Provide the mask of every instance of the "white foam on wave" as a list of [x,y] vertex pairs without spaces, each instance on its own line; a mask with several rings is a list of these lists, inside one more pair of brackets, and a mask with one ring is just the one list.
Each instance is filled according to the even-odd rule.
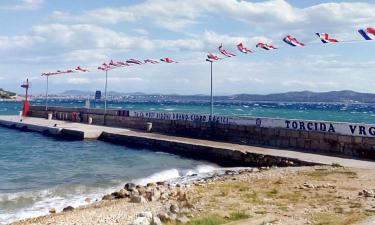
[[[60,186],[53,188],[44,190],[36,191],[12,193],[4,193],[0,194],[0,206],[6,203],[11,204],[17,204],[18,201],[25,201],[25,199],[30,201],[30,205],[14,210],[8,210],[6,211],[0,207],[0,224],[7,224],[16,221],[46,215],[48,214],[51,208],[55,208],[58,212],[67,206],[79,207],[88,204],[85,200],[89,197],[92,201],[99,200],[104,195],[115,191],[121,189],[126,181],[118,181],[116,185],[108,188],[97,188],[80,185],[73,187],[68,187]],[[191,169],[186,169],[174,168],[157,172],[147,177],[130,181],[140,185],[145,185],[148,183],[162,181],[166,181],[172,184],[181,183],[185,183],[195,179],[200,179],[225,170],[226,169],[218,167],[203,164]]]
[[163,181],[169,181],[173,183],[175,183],[184,180],[179,178],[186,178],[193,175],[198,175],[198,174],[203,176],[207,174],[209,174],[215,171],[220,170],[220,169],[221,168],[210,165],[199,165],[192,169],[177,169],[175,168],[162,171],[159,172],[147,177],[139,179],[133,180],[134,183],[141,185],[145,185],[148,183]]
[[46,215],[48,214],[50,209],[54,208],[58,211],[62,211],[63,208],[69,205],[75,207],[83,206],[90,203],[85,201],[88,197],[94,201],[101,198],[104,194],[117,190],[121,187],[119,186],[108,188],[95,188],[82,185],[79,185],[74,187],[67,187],[59,186],[54,188],[37,191],[22,192],[14,193],[4,193],[0,194],[0,205],[6,206],[4,204],[11,205],[24,204],[24,206],[14,209],[4,209],[0,206],[0,224],[7,224],[16,221]]

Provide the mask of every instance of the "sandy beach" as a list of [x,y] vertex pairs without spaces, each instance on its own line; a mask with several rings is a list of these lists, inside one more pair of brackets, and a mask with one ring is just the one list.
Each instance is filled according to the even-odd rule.
[[[213,222],[208,224],[296,224],[358,224],[367,222],[375,213],[375,194],[373,190],[375,186],[375,179],[372,170],[345,168],[337,166],[317,166],[315,167],[272,168],[226,171],[225,175],[215,175],[211,177],[176,186],[171,186],[164,182],[149,184],[145,187],[128,185],[123,189],[104,197],[105,200],[95,202],[87,206],[63,212],[51,213],[50,215],[12,223],[11,225],[64,224],[132,224],[138,218],[148,214],[161,219],[164,224],[204,224],[208,221]],[[134,196],[144,196],[139,198]]]

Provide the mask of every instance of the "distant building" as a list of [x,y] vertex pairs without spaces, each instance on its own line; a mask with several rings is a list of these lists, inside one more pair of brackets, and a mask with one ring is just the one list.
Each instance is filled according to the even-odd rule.
[[98,89],[95,93],[95,100],[100,100],[101,98],[101,91],[99,90]]

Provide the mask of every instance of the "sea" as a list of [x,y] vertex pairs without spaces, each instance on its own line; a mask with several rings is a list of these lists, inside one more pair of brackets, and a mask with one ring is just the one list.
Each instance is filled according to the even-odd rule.
[[[89,198],[93,201],[100,199],[103,195],[119,189],[127,182],[133,182],[140,184],[164,180],[176,181],[185,179],[189,177],[203,176],[222,170],[219,166],[209,162],[190,159],[149,149],[135,149],[94,140],[76,141],[67,141],[44,136],[38,133],[24,132],[0,127],[0,224],[5,224],[22,219],[45,215],[52,208],[60,210],[69,205],[75,207],[87,204],[85,200]],[[275,103],[253,102],[216,102],[214,106],[214,114],[229,115],[264,117],[364,123],[375,123],[375,105],[369,104],[315,103]],[[201,102],[174,102],[150,101],[148,102],[108,102],[109,108],[149,111],[183,112],[192,113],[209,113],[210,109],[209,103]],[[0,115],[18,115],[22,106],[22,102],[0,102]],[[83,107],[86,102],[77,100],[51,100],[48,105],[55,106]],[[44,105],[43,101],[35,101],[30,104]],[[95,103],[92,107],[103,107],[103,103]]]

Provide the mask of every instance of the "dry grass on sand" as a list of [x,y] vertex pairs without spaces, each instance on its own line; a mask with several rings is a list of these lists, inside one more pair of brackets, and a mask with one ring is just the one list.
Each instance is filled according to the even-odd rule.
[[[230,224],[286,224],[290,225],[295,224],[333,225],[350,224],[356,224],[375,214],[375,198],[367,198],[358,195],[359,191],[366,189],[373,189],[375,185],[375,179],[373,171],[326,166],[328,167],[296,168],[280,168],[253,174],[240,175],[227,178],[223,181],[217,181],[192,188],[190,194],[193,198],[193,203],[198,210],[194,215],[197,219],[189,225],[213,225],[224,224],[233,220],[241,220]],[[233,213],[241,214],[241,218],[232,218]],[[215,217],[217,221],[209,221]]]

